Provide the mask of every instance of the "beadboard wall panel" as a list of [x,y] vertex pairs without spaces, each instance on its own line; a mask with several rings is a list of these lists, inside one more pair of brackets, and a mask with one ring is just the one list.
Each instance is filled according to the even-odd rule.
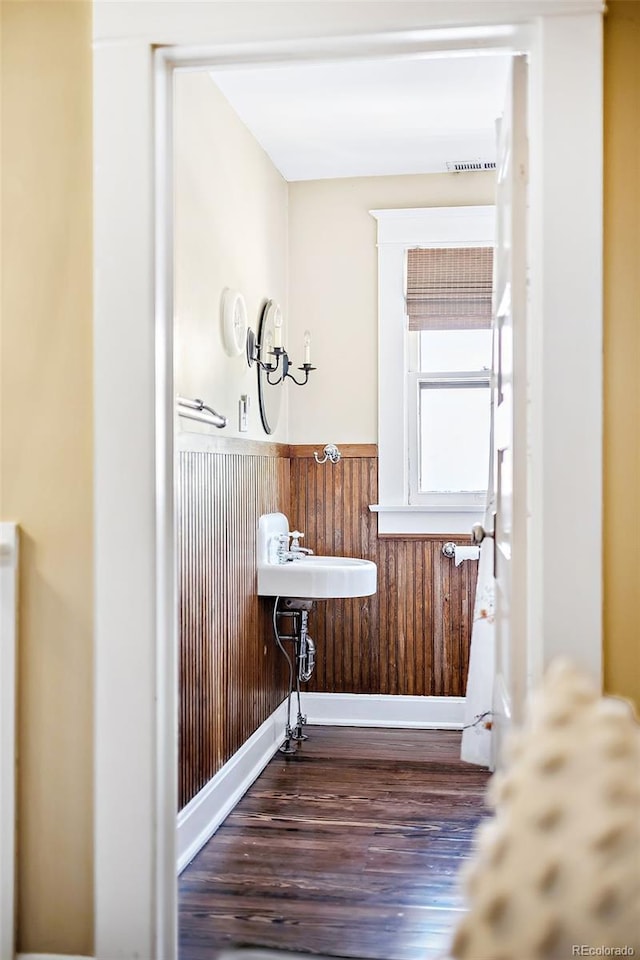
[[[378,538],[376,517],[367,506],[378,501],[376,456],[346,456],[337,464],[317,464],[312,456],[294,456],[290,460],[291,503],[290,516],[292,527],[305,531],[305,544],[319,554],[340,554],[373,560],[378,566],[378,593],[371,597],[318,602],[310,620],[310,632],[317,645],[317,669],[307,688],[319,692],[412,695],[463,696],[465,692],[477,567],[477,562],[467,561],[458,567],[440,551],[448,538]],[[468,538],[456,536],[457,543]]]
[[274,644],[271,629],[271,601],[257,597],[255,580],[258,519],[261,513],[288,509],[291,526],[305,531],[304,543],[318,553],[369,558],[378,564],[378,593],[372,597],[318,602],[310,620],[310,631],[317,644],[317,669],[306,689],[318,692],[461,696],[465,690],[477,564],[467,561],[458,568],[440,552],[446,538],[378,537],[376,518],[367,505],[377,502],[377,460],[371,447],[351,450],[338,464],[316,464],[310,447],[289,449],[285,445],[221,443],[218,437],[210,450],[183,450],[179,456],[177,506],[180,612],[180,658],[179,805],[186,805],[281,702],[286,692],[285,661]]
[[262,513],[286,509],[289,499],[289,460],[286,456],[254,454],[255,444],[246,448],[251,453],[184,451],[179,454],[177,509],[180,638],[179,807],[186,805],[280,703],[285,693],[284,669],[272,638],[270,601],[256,596],[256,558],[258,518]]

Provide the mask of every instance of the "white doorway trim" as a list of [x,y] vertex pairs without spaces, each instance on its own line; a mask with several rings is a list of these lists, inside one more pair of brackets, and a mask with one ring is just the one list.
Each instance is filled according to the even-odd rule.
[[16,523],[2,522],[0,526],[0,956],[13,960],[15,949],[16,915],[16,827],[17,745],[16,741],[17,719],[18,602],[19,576],[19,528]]
[[446,8],[463,29],[300,40],[220,45],[202,4],[184,5],[203,8],[202,48],[155,50],[149,39],[97,44],[94,57],[95,196],[95,536],[96,548],[95,941],[98,960],[134,959],[176,960],[175,800],[176,751],[176,611],[173,552],[173,409],[171,363],[171,317],[170,152],[155,149],[168,143],[173,70],[208,65],[406,55],[448,49],[516,49],[530,53],[532,86],[531,186],[532,318],[529,343],[531,416],[532,534],[530,538],[528,616],[534,674],[558,651],[573,655],[599,680],[601,675],[601,274],[602,117],[601,112],[601,3],[527,3],[531,19],[524,29],[500,25],[477,30],[487,7],[495,18],[495,4],[450,2]]

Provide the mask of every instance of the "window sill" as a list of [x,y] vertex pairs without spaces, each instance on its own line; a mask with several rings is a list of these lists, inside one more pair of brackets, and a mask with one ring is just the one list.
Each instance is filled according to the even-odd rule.
[[378,534],[440,534],[469,534],[472,524],[483,521],[484,507],[469,504],[446,508],[424,505],[386,505],[374,504],[369,506],[370,511],[378,514]]

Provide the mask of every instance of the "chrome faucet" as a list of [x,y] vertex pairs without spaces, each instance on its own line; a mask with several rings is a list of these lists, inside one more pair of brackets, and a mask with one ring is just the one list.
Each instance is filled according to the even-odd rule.
[[[277,559],[278,563],[284,563],[302,559],[303,555],[309,555],[313,554],[313,550],[306,548],[300,546],[300,539],[304,537],[304,533],[298,531],[294,531],[286,534],[279,534],[277,538],[278,543],[277,552]],[[292,541],[289,548],[289,541],[290,537]]]
[[297,531],[293,531],[290,535],[292,539],[290,550],[290,553],[297,555],[303,554],[312,555],[314,551],[308,548],[301,547],[299,541],[304,537],[304,533]]

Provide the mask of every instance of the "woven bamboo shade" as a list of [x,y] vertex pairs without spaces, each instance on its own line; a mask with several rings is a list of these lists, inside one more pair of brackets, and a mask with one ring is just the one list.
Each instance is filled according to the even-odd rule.
[[406,303],[410,330],[453,330],[490,328],[492,320],[492,287],[493,249],[489,247],[417,248],[408,250]]

